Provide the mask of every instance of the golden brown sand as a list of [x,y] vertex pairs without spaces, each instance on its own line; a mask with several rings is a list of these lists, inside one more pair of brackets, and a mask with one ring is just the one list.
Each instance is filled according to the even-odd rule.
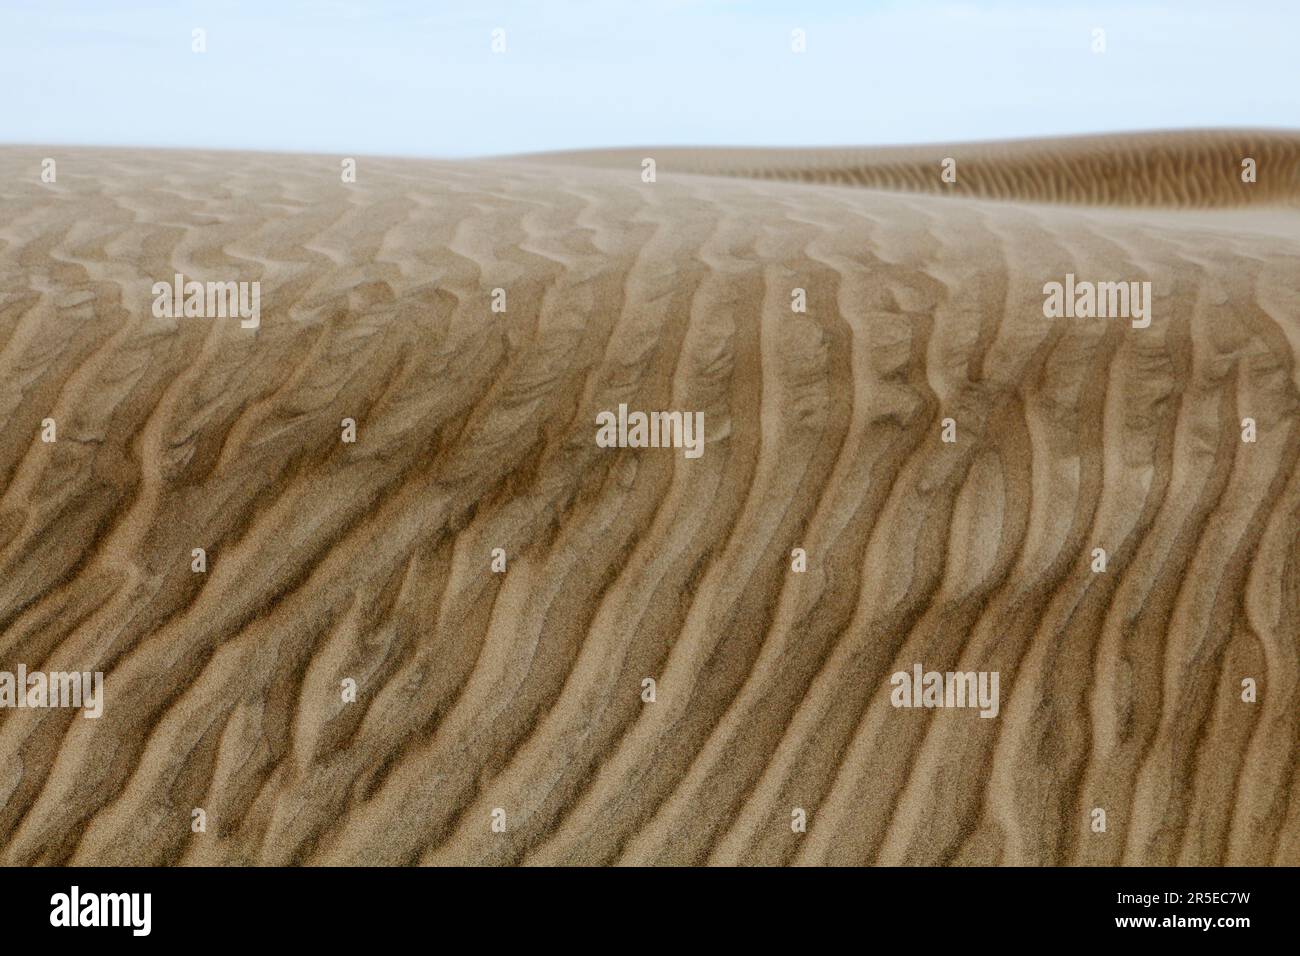
[[[68,709],[0,710],[0,863],[219,863],[1300,863],[1300,134],[1230,132],[869,151],[639,150],[459,163],[360,159],[356,184],[342,184],[338,157],[18,147],[0,150],[0,669],[103,670],[107,703],[98,721]],[[595,413],[618,406],[705,412],[705,454],[596,447]],[[261,281],[262,327],[247,331],[236,319],[154,318],[151,285],[179,273],[202,280]],[[917,662],[929,669],[999,671],[1001,713],[891,707],[889,675]],[[1065,277],[1152,281],[1154,320],[1044,318],[1042,286]],[[58,183],[39,181],[42,157],[58,158]],[[1259,182],[1241,183],[1241,157],[1258,159]],[[641,157],[657,157],[658,182],[641,182]],[[958,159],[958,183],[939,181],[944,156]],[[806,289],[807,314],[791,312],[792,288]],[[194,547],[207,549],[207,573],[190,570]],[[342,419],[356,419],[357,442],[340,441]],[[792,549],[806,549],[807,572],[791,572]],[[491,311],[493,288],[507,290],[506,314]],[[1257,421],[1257,442],[1241,441],[1242,418]],[[1256,703],[1240,700],[1245,677],[1259,683]],[[507,572],[491,572],[492,549],[506,550]],[[1109,554],[1104,574],[1089,568],[1095,547]],[[57,421],[57,442],[39,440],[45,418]]]

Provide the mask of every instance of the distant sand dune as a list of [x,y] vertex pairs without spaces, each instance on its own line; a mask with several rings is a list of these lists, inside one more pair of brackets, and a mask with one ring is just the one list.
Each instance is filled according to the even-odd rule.
[[[680,172],[993,199],[1100,206],[1166,206],[1182,209],[1300,203],[1300,135],[1279,131],[1206,131],[1079,136],[1058,139],[858,149],[645,148],[533,154],[522,159],[545,163],[631,168],[650,156],[666,174]],[[1255,159],[1258,173],[1255,183],[1245,184],[1240,176],[1245,158]],[[956,159],[956,182],[945,182],[938,176],[942,161]]]
[[[105,716],[91,721],[70,710],[0,710],[0,863],[1300,864],[1300,134],[1211,132],[881,151],[639,150],[456,163],[361,158],[356,185],[341,184],[338,157],[2,147],[0,158],[0,669],[105,671]],[[1000,673],[1000,715],[891,707],[889,676],[913,666]],[[155,319],[150,286],[174,276],[262,283],[261,328],[242,330],[237,319]],[[594,416],[618,407],[704,411],[706,452],[597,448]],[[1152,282],[1153,320],[1043,318],[1043,286],[1065,277]],[[939,183],[937,157],[958,158],[959,184]],[[41,157],[58,157],[58,183],[39,182]],[[658,182],[640,182],[640,156],[657,156]],[[1259,182],[1240,182],[1241,156],[1259,160]],[[208,573],[190,571],[193,547],[207,549]],[[340,442],[341,419],[356,419],[358,442]],[[1258,702],[1240,701],[1242,678],[1258,681]],[[1105,574],[1089,569],[1094,547],[1109,552]],[[806,289],[807,314],[790,311],[793,288]],[[492,313],[493,288],[507,290],[507,313]],[[493,548],[506,550],[507,573],[491,573]],[[58,442],[41,442],[43,419],[56,419]],[[192,809],[206,810],[207,832],[191,833]],[[1242,418],[1257,421],[1258,441],[1241,441]],[[357,703],[340,700],[345,677],[358,682]],[[1090,831],[1092,809],[1106,810],[1107,832]],[[807,551],[807,572],[791,572],[793,548]],[[643,678],[656,678],[657,701],[641,701]],[[954,419],[957,443],[940,441],[942,419]]]

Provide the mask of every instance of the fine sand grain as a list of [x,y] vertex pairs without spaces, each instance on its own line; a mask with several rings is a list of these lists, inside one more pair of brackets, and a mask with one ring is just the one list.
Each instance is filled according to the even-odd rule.
[[[0,147],[0,669],[103,671],[106,707],[98,720],[71,709],[0,709],[0,863],[1300,864],[1300,134],[1199,132],[885,150],[627,150],[460,162],[360,158],[356,184],[342,184],[338,156]],[[891,673],[924,668],[998,672],[1000,713],[891,707]],[[595,415],[618,408],[703,411],[705,451],[597,447]],[[1043,317],[1043,285],[1065,278],[1151,282],[1151,321]],[[152,284],[186,279],[261,282],[261,320],[154,317]],[[58,157],[57,183],[40,182],[42,157]],[[1242,158],[1257,159],[1258,183],[1241,182]],[[940,181],[942,158],[957,159],[958,182]],[[657,182],[642,183],[642,157],[656,157]],[[356,443],[340,441],[342,419],[356,421]]]

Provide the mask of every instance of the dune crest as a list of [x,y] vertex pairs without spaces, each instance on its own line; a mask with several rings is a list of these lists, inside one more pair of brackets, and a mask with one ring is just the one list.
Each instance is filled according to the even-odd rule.
[[[1300,864],[1300,224],[1297,134],[1231,132],[961,147],[958,202],[947,201],[931,152],[660,151],[657,182],[641,182],[639,150],[461,162],[361,158],[348,185],[334,156],[0,147],[0,669],[103,671],[105,712],[91,721],[68,709],[0,709],[0,862],[6,863]],[[260,322],[153,314],[151,286],[179,274],[201,281],[260,282]],[[1044,316],[1043,286],[1066,277],[1151,283],[1150,320]],[[702,413],[703,450],[597,443],[598,416],[621,408]],[[996,671],[1000,708],[897,707],[890,675]],[[1272,207],[1266,231],[1221,207]],[[1257,184],[1240,183],[1242,150],[1260,160]],[[58,156],[57,183],[39,181],[43,156]]]

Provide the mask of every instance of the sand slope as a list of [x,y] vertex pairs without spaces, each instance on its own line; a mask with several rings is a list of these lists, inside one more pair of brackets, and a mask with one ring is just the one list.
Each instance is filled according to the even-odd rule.
[[[1296,134],[1199,133],[977,147],[945,196],[934,159],[896,153],[606,153],[463,163],[360,159],[356,185],[340,184],[338,157],[2,147],[0,160],[0,668],[104,670],[108,702],[99,721],[65,710],[0,710],[0,863],[1300,863],[1300,224]],[[1000,672],[1001,714],[890,707],[888,675],[917,663]],[[254,333],[232,319],[155,319],[149,287],[180,270],[189,278],[262,282],[262,325]],[[706,453],[596,447],[595,413],[618,406],[705,412]],[[1044,319],[1042,285],[1065,276],[1153,282],[1154,320]],[[1258,184],[1240,183],[1240,155],[1261,157]],[[640,155],[661,155],[657,183],[640,182]],[[58,157],[58,183],[39,182],[41,157]],[[1240,702],[1242,677],[1259,681],[1258,702]],[[1089,570],[1092,548],[1109,551],[1106,574]],[[190,571],[193,547],[208,550],[207,574]],[[807,314],[791,313],[792,288],[807,290]],[[342,418],[356,419],[358,442],[340,442]],[[491,549],[506,549],[507,573],[491,573]],[[791,549],[807,550],[808,571],[791,573]],[[1088,829],[1094,807],[1107,810],[1107,833]],[[1258,442],[1240,441],[1244,416],[1257,420]],[[58,442],[39,441],[44,418],[58,421]],[[957,443],[940,442],[941,419],[956,421]],[[194,807],[206,809],[207,833],[190,832]],[[341,680],[359,684],[357,703],[341,702]],[[808,812],[807,833],[791,832],[794,807]],[[644,677],[657,679],[657,701],[641,702]],[[506,314],[490,310],[496,287],[508,291]]]

